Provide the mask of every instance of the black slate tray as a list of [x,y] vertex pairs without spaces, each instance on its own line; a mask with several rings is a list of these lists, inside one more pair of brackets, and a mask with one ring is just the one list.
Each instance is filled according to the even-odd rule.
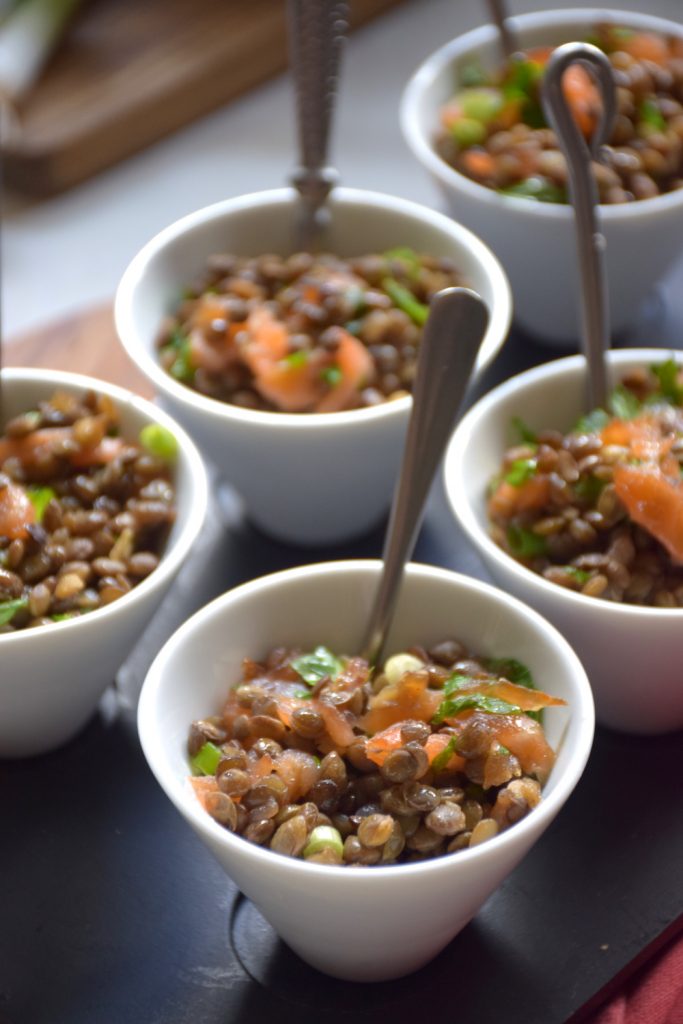
[[[321,1024],[374,1021],[379,1013],[397,1024],[411,1024],[425,1013],[457,1023],[554,1024],[581,1019],[683,926],[683,794],[679,778],[683,733],[657,738],[633,738],[599,729],[586,772],[563,811],[527,857],[464,930],[433,963],[409,978],[387,984],[359,985],[329,979],[306,966],[280,942],[258,912],[239,893],[164,796],[146,766],[137,741],[133,708],[135,694],[154,652],[181,620],[211,597],[245,579],[304,562],[381,554],[382,529],[349,547],[311,551],[283,546],[254,531],[243,519],[238,504],[228,495],[214,511],[211,537],[201,573],[182,577],[90,725],[75,741],[54,754],[30,760],[0,763],[0,1024],[268,1024],[290,1013]],[[434,488],[414,558],[487,579],[485,570],[451,519],[440,481]],[[682,347],[683,317],[666,311],[666,293],[653,296],[638,326],[617,344]],[[513,373],[557,355],[515,332],[477,390],[477,395]],[[683,271],[669,283],[669,299],[675,298],[683,279]]]

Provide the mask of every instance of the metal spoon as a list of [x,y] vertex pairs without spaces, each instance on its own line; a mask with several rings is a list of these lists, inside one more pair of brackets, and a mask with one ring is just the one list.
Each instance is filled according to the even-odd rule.
[[361,655],[373,665],[379,661],[400,588],[404,567],[413,550],[425,503],[434,474],[454,425],[488,321],[488,310],[477,294],[465,288],[450,288],[439,292],[432,300],[420,347],[416,377],[413,390],[413,406],[408,428],[401,471],[392,506],[383,552],[383,569]]
[[[570,198],[574,209],[581,285],[582,347],[588,366],[588,408],[604,407],[607,396],[606,352],[609,347],[610,330],[606,279],[604,263],[605,239],[600,230],[597,217],[598,195],[590,160],[602,160],[601,147],[610,137],[617,108],[615,87],[609,60],[598,48],[586,43],[565,43],[555,50],[548,61],[542,85],[541,98],[546,116],[556,134],[568,165]],[[566,69],[575,62],[584,66],[596,81],[600,91],[602,103],[601,117],[588,146],[576,123],[562,90],[562,77]]]
[[500,38],[504,55],[507,58],[520,51],[520,47],[512,30],[509,23],[505,0],[487,0],[487,4],[491,20],[497,28]]
[[329,139],[338,78],[341,49],[348,22],[348,3],[344,0],[288,0],[288,29],[291,66],[295,84],[299,141],[300,163],[291,176],[291,182],[301,196],[297,230],[297,245],[301,250],[310,251],[316,248],[318,237],[327,220],[325,202],[338,177],[337,173],[327,162]]

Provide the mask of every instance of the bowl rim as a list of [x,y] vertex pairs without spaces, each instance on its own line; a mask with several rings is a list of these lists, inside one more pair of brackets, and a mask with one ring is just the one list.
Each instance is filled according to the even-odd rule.
[[[353,427],[395,414],[405,415],[411,403],[409,395],[368,408],[324,413],[291,413],[245,409],[204,395],[175,380],[166,373],[139,336],[133,309],[134,298],[140,288],[148,265],[165,248],[184,236],[198,232],[212,222],[261,207],[294,205],[298,196],[295,189],[287,187],[235,196],[204,207],[185,215],[164,228],[149,240],[133,258],[121,277],[114,300],[114,316],[117,333],[129,356],[159,391],[205,417],[266,429],[277,425],[280,429],[301,430],[312,424],[317,431]],[[478,356],[475,372],[481,372],[493,361],[507,338],[512,320],[512,293],[507,277],[498,259],[488,246],[470,230],[444,214],[404,198],[362,189],[334,188],[330,201],[341,206],[370,207],[393,213],[398,218],[420,221],[448,236],[474,258],[489,281],[494,300],[490,309],[485,344]]]
[[156,569],[117,601],[94,610],[86,615],[47,624],[35,629],[18,630],[13,633],[0,634],[0,647],[23,643],[47,643],[59,631],[78,630],[92,623],[105,629],[105,614],[111,616],[133,607],[151,591],[158,589],[177,572],[197,538],[204,522],[208,506],[208,479],[204,464],[194,443],[180,425],[160,408],[138,394],[112,383],[89,376],[66,371],[17,367],[7,367],[2,370],[4,388],[10,388],[14,383],[24,383],[75,391],[91,390],[111,396],[119,408],[127,407],[141,414],[150,422],[158,423],[171,432],[178,442],[180,455],[187,468],[192,495],[185,522],[174,541],[167,546]]
[[[212,819],[166,762],[166,744],[156,726],[162,717],[164,684],[178,649],[189,642],[195,628],[224,615],[246,594],[251,595],[303,578],[313,579],[331,573],[377,576],[381,563],[379,559],[351,559],[307,565],[271,573],[244,583],[226,592],[198,611],[177,630],[158,653],[147,674],[140,695],[137,718],[138,734],[144,755],[159,784],[176,808],[211,845],[219,844],[243,854],[267,870],[274,862],[294,877],[313,872],[339,886],[342,879],[359,878],[350,885],[387,884],[391,878],[409,878],[418,873],[438,873],[449,870],[454,861],[447,856],[412,864],[360,867],[349,873],[344,866],[311,864],[261,847],[229,832]],[[459,851],[456,862],[494,858],[501,846],[516,843],[528,829],[544,831],[578,783],[587,762],[593,743],[595,720],[593,697],[586,673],[574,650],[555,627],[529,606],[489,584],[444,568],[409,562],[405,574],[414,578],[446,580],[458,589],[486,595],[500,607],[511,607],[545,633],[566,665],[576,691],[569,714],[576,717],[575,749],[570,763],[548,796],[528,815],[513,827],[473,849]]]
[[[498,31],[491,25],[484,25],[451,39],[425,58],[409,78],[400,100],[399,117],[404,139],[416,158],[445,186],[496,209],[530,213],[541,218],[571,220],[572,212],[568,204],[532,202],[528,199],[501,194],[476,182],[458,171],[438,155],[418,113],[423,93],[441,73],[458,59],[495,40]],[[655,15],[618,10],[587,7],[531,12],[509,18],[512,30],[523,37],[525,31],[557,26],[558,31],[577,22],[609,22],[658,31],[683,38],[683,25]],[[626,204],[599,204],[600,217],[606,222],[636,219],[654,215],[666,217],[672,208],[683,206],[683,188],[671,192]]]
[[[467,450],[481,423],[514,393],[522,403],[524,390],[541,382],[551,385],[558,382],[567,373],[575,374],[587,371],[584,355],[579,354],[553,360],[517,374],[494,388],[473,405],[456,428],[448,445],[443,466],[443,478],[447,499],[452,513],[477,550],[483,551],[488,559],[498,562],[509,573],[514,573],[526,587],[534,587],[549,600],[569,602],[569,606],[594,616],[617,616],[627,619],[644,617],[658,622],[677,621],[683,618],[683,608],[665,608],[619,603],[592,598],[550,582],[512,557],[495,543],[475,513],[469,491],[465,485]],[[663,348],[625,348],[608,350],[608,360],[616,367],[652,361],[652,357],[675,358],[683,367],[683,351]]]

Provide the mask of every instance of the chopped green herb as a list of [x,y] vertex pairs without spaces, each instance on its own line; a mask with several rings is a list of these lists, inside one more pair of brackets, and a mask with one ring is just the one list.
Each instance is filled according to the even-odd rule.
[[530,458],[520,459],[514,460],[504,478],[506,482],[516,487],[520,486],[536,475],[537,471],[536,459]]
[[445,700],[440,704],[432,720],[433,724],[439,724],[446,718],[454,717],[464,710],[473,709],[495,714],[521,714],[521,708],[499,698],[476,693],[465,693],[453,698]]
[[561,565],[559,568],[574,580],[581,586],[588,582],[592,575],[584,569],[579,569],[574,565]]
[[679,383],[679,366],[673,359],[669,359],[660,364],[652,364],[649,369],[657,376],[661,393],[663,397],[677,405],[683,404],[683,388]]
[[221,750],[217,746],[210,742],[206,742],[191,759],[191,765],[195,774],[201,774],[209,776],[214,775],[217,767],[223,755]]
[[516,197],[534,199],[541,202],[558,203],[566,203],[566,191],[549,180],[539,175],[526,178],[505,188],[499,190],[501,194]]
[[513,683],[531,689],[536,689],[531,672],[526,665],[515,658],[491,658],[486,660],[485,666],[488,671],[495,673]]
[[16,613],[28,607],[28,598],[19,598],[17,599],[0,602],[0,626],[10,623]]
[[420,327],[426,323],[429,313],[429,307],[421,302],[406,288],[393,278],[387,277],[382,280],[382,287],[397,307],[401,309]]
[[478,59],[468,59],[461,64],[458,70],[457,78],[460,85],[464,87],[474,87],[488,84],[490,77],[481,64]]
[[300,689],[294,692],[294,697],[298,699],[310,699],[312,696],[312,692],[313,691],[309,690]]
[[78,617],[78,613],[74,611],[69,611],[71,612],[56,613],[50,616],[51,620],[55,622],[59,622],[68,620],[75,617]]
[[645,98],[640,104],[638,108],[638,113],[641,123],[640,127],[644,129],[647,134],[652,134],[666,131],[667,127],[667,123],[658,106],[651,98]]
[[545,538],[533,533],[530,529],[513,524],[509,524],[507,531],[507,539],[511,551],[516,557],[525,558],[530,558],[536,556],[543,555],[547,549],[547,542]]
[[443,691],[445,697],[448,697],[461,688],[462,685],[470,682],[472,678],[462,674],[456,673],[447,679],[444,684]]
[[176,379],[182,381],[190,381],[195,373],[190,360],[190,345],[189,338],[177,327],[172,333],[168,341],[161,350],[162,354],[167,354],[171,351],[175,354],[175,358],[169,369],[170,374]]
[[452,756],[457,751],[457,738],[453,735],[444,748],[433,760],[431,764],[431,769],[436,773],[442,772],[447,766]]
[[606,482],[592,475],[587,475],[579,479],[574,486],[574,493],[577,497],[591,506],[595,504],[606,484]]
[[513,427],[517,433],[521,441],[530,444],[538,444],[538,435],[529,427],[524,422],[520,417],[513,417],[512,422]]
[[389,261],[398,261],[404,264],[410,276],[414,278],[418,276],[420,269],[420,262],[419,258],[414,250],[408,247],[396,247],[383,253],[384,258]]
[[638,415],[642,408],[641,403],[634,393],[622,385],[618,385],[611,393],[608,400],[609,407],[614,416],[620,419],[626,420],[631,419]]
[[176,460],[178,452],[178,443],[174,435],[167,429],[159,424],[151,423],[143,427],[139,435],[139,440],[143,447],[154,456],[170,463]]
[[581,417],[573,429],[573,433],[588,434],[600,433],[611,419],[609,415],[603,408],[597,408],[586,414]]
[[324,368],[321,372],[321,377],[330,388],[336,387],[343,380],[343,374],[341,370],[337,365]]
[[496,753],[507,756],[511,755],[511,751],[503,745],[499,743]]
[[282,362],[286,364],[289,368],[294,369],[305,366],[309,362],[310,352],[306,349],[298,349],[295,351],[290,353],[283,358]]
[[314,686],[322,679],[328,676],[332,679],[336,678],[343,669],[343,662],[324,646],[318,646],[311,652],[300,656],[292,660],[291,665],[308,685]]
[[49,487],[29,486],[27,489],[27,494],[33,506],[36,515],[36,519],[38,523],[42,522],[46,509],[52,499],[57,496],[53,488]]

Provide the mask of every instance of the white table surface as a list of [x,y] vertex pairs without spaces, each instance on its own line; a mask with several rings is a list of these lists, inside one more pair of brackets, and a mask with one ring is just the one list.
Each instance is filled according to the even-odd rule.
[[[288,77],[283,75],[83,184],[55,198],[32,202],[12,193],[6,200],[3,230],[3,315],[6,338],[112,297],[120,275],[135,252],[161,228],[191,210],[233,195],[283,185],[294,162],[293,101]],[[409,0],[352,35],[345,53],[332,156],[345,184],[392,193],[429,205],[436,204],[436,194],[421,167],[417,165],[402,138],[398,121],[398,102],[405,81],[422,59],[448,39],[485,21],[483,0]],[[623,0],[603,7],[641,11],[683,21],[683,0]],[[510,13],[569,6],[570,3],[509,0]],[[575,8],[594,5],[574,2]]]

